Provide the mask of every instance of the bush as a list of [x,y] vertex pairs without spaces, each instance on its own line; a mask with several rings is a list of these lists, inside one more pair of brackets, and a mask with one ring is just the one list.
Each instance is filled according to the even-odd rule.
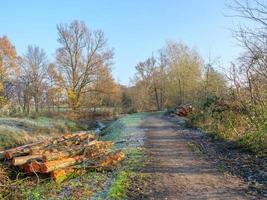
[[258,154],[267,154],[266,150],[267,142],[266,144],[267,130],[267,116],[259,116],[253,115],[252,111],[245,110],[237,104],[235,102],[227,103],[222,99],[217,98],[219,97],[212,96],[200,102],[190,117],[190,121],[193,125],[201,128],[217,139],[221,139],[229,141],[234,141],[239,145],[248,149]]

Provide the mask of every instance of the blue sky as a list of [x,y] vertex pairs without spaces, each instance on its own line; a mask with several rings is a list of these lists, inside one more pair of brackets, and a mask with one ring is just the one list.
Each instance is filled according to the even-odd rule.
[[0,0],[1,9],[0,16],[0,35],[6,34],[17,48],[18,53],[23,54],[29,44],[37,45],[44,49],[52,62],[56,47],[58,47],[56,25],[60,23],[68,23],[75,19],[85,21],[90,29],[102,29],[105,33],[110,47],[114,47],[115,51],[113,70],[114,78],[124,84],[129,84],[129,77],[132,77],[135,71],[134,67],[138,62],[143,60],[165,45],[166,40],[170,40],[181,41],[198,50],[204,59],[207,59],[210,51],[213,58],[220,57],[221,63],[226,66],[237,57],[240,51],[236,41],[232,38],[232,34],[230,30],[236,23],[234,19],[223,16],[228,12],[224,0],[129,0],[48,0],[44,1],[28,0],[23,1],[7,0]]

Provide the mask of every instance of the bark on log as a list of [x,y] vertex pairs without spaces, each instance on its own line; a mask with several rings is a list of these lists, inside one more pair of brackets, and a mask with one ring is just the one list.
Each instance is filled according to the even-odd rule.
[[113,142],[107,141],[109,142],[100,141],[97,141],[93,142],[89,145],[87,149],[85,149],[85,154],[87,158],[93,158],[101,156],[103,156],[108,153],[108,151],[112,148],[113,144]]
[[78,164],[74,166],[77,168],[95,169],[97,170],[110,169],[116,167],[121,161],[125,159],[125,156],[123,152],[122,151],[118,151],[116,152],[112,152],[103,156],[97,158],[93,160],[91,159],[87,159],[87,157],[84,161],[86,162],[83,164]]
[[[85,133],[78,133],[80,134],[75,134],[75,135],[69,138],[59,142],[53,143],[48,145],[40,151],[44,150],[43,151],[43,152],[55,150],[57,149],[58,151],[66,149],[66,147],[69,147],[73,145],[79,145],[83,143],[87,139],[88,135]],[[89,140],[92,141],[94,140],[94,135],[90,134],[89,135]],[[31,152],[34,153],[34,152],[35,151]]]
[[[79,133],[68,135],[64,137],[66,139],[61,139],[63,138],[56,139],[52,142],[51,142],[46,145],[39,148],[33,148],[29,151],[31,155],[36,154],[44,154],[48,153],[64,151],[67,148],[73,145],[79,145],[81,144],[87,139],[88,135],[87,133],[83,132],[81,133]],[[96,138],[94,136],[93,134],[89,134],[89,140],[92,141]]]
[[84,150],[84,148],[80,148],[78,149],[71,149],[66,151],[56,152],[48,153],[47,151],[42,157],[43,161],[45,162],[49,161],[56,160],[68,157],[72,157],[78,155],[83,154]]
[[44,142],[38,142],[30,144],[29,144],[13,148],[5,151],[5,158],[8,159],[12,159],[13,157],[26,155],[30,153],[31,147],[37,146],[43,143]]
[[42,173],[46,173],[59,169],[65,168],[73,165],[76,164],[80,163],[85,160],[85,157],[82,155],[78,155],[80,156],[77,156],[69,158],[65,158],[60,160],[56,160],[47,162],[41,164],[41,171]]

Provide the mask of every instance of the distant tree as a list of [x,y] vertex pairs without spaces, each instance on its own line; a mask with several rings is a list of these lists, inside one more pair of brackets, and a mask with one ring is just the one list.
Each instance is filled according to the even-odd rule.
[[153,56],[142,62],[139,62],[136,67],[136,73],[133,80],[133,85],[130,91],[133,106],[135,111],[154,110],[162,110],[167,107],[173,107],[180,104],[187,103],[192,103],[198,99],[198,92],[201,88],[202,78],[202,72],[203,66],[202,59],[198,53],[198,52],[181,43],[172,42],[168,42],[164,48],[159,51],[158,58]]
[[48,107],[49,112],[52,109],[54,112],[56,107],[57,108],[59,109],[60,106],[63,102],[63,94],[62,81],[63,83],[62,77],[58,72],[56,69],[56,66],[52,63],[51,62],[48,66],[47,75],[47,80],[46,99],[46,104]]
[[57,26],[58,34],[58,41],[61,47],[57,49],[56,56],[57,63],[58,69],[61,74],[62,78],[62,87],[64,88],[68,98],[68,102],[72,110],[77,110],[82,104],[82,99],[84,99],[84,95],[88,93],[93,89],[93,85],[96,80],[98,72],[102,66],[108,65],[111,60],[113,56],[113,51],[107,48],[107,43],[104,34],[101,30],[94,31],[90,31],[87,27],[84,22],[74,21],[70,24],[61,24]]
[[123,109],[124,112],[129,113],[127,112],[133,111],[133,104],[132,99],[129,93],[131,89],[132,88],[124,87],[126,86],[121,86],[122,95],[121,96],[121,105]]
[[26,98],[29,102],[32,96],[33,98],[36,112],[39,112],[39,108],[41,99],[45,89],[45,80],[47,76],[47,71],[48,63],[46,55],[43,49],[38,48],[40,47],[33,46],[29,46],[27,50],[27,52],[23,58],[23,62],[22,73],[23,78],[22,79],[25,85],[25,93],[27,90],[27,94],[31,96]]
[[201,57],[196,50],[190,49],[187,45],[170,41],[167,44],[164,50],[166,57],[168,65],[167,80],[167,88],[168,88],[167,92],[168,102],[169,106],[186,103],[191,103],[197,100],[197,91],[199,90],[200,84],[202,80],[202,76],[203,62]]
[[158,96],[155,80],[154,76],[156,71],[156,59],[152,56],[144,61],[137,64],[135,68],[136,68],[135,81],[136,82],[135,89],[137,89],[132,91],[135,91],[140,94],[134,94],[139,102],[138,104],[136,101],[137,110],[141,110],[144,108],[150,110],[154,110],[158,105]]

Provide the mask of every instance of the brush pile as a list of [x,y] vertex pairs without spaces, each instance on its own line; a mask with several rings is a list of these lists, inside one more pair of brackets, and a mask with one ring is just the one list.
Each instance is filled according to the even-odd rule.
[[175,114],[178,116],[182,117],[186,117],[189,113],[193,111],[193,107],[191,105],[185,104],[187,105],[182,105],[177,107],[175,110]]
[[83,169],[94,169],[98,170],[109,169],[115,167],[124,159],[124,154],[120,151],[111,151],[113,144],[112,142],[97,141],[93,134],[87,134],[85,131],[80,133],[72,134],[68,134],[46,141],[38,142],[14,148],[0,152],[0,159],[7,163],[10,167],[14,166],[19,168],[19,169],[27,174],[36,174],[40,173],[44,174],[48,174],[56,181],[73,173],[77,174],[81,173]]

